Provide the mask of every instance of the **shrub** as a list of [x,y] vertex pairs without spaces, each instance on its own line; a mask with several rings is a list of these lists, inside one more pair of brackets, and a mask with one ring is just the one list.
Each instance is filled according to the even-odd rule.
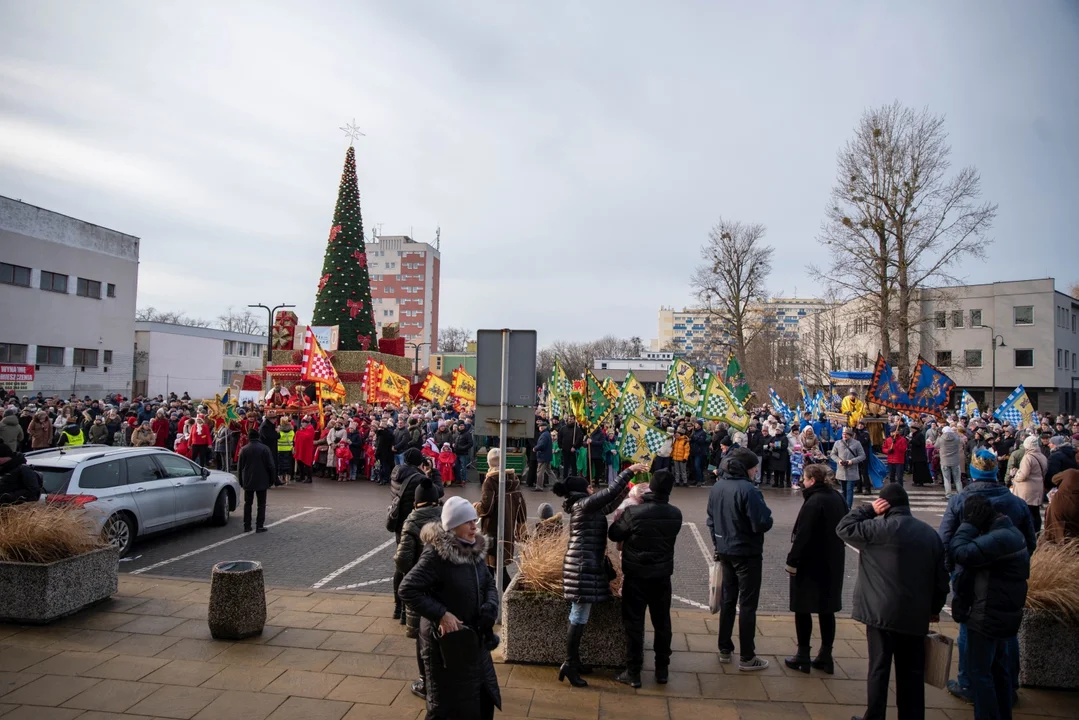
[[1061,543],[1043,543],[1032,556],[1026,603],[1026,608],[1047,612],[1066,625],[1079,625],[1079,538],[1073,538]]
[[21,505],[0,507],[0,561],[30,563],[49,563],[80,555],[105,546],[105,542],[95,533],[86,511],[75,507],[29,503]]
[[[534,532],[524,541],[518,541],[519,556],[516,561],[519,571],[518,589],[526,591],[542,592],[562,596],[562,567],[567,548],[569,535],[568,529],[564,529],[560,532]],[[621,568],[619,554],[613,549],[613,545],[608,544],[608,555],[617,574],[616,578],[610,583],[613,594],[619,594],[621,586]]]

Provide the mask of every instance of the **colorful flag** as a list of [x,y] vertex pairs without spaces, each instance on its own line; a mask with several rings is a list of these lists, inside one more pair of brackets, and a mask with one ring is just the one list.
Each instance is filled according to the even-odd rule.
[[799,373],[796,377],[801,391],[805,410],[809,412],[815,418],[817,414],[816,407],[816,400],[812,397],[810,395]]
[[451,384],[430,372],[421,384],[419,391],[419,396],[442,405],[449,398],[451,391]]
[[605,393],[613,399],[617,400],[620,395],[620,390],[617,384],[610,376],[603,379],[602,386]]
[[657,453],[662,447],[667,438],[666,434],[656,428],[649,423],[634,415],[629,415],[622,426],[618,452],[621,457],[631,462],[638,463],[650,463]]
[[1035,425],[1034,417],[1035,411],[1023,385],[1019,385],[1016,389],[1012,391],[992,415],[1000,420],[1010,422],[1014,427],[1019,428],[1031,427]]
[[879,352],[872,380],[867,390],[866,400],[896,411],[916,414],[929,414],[940,417],[947,411],[955,385],[953,381],[936,368],[920,357],[914,368],[908,389],[901,388],[890,365]]
[[475,403],[476,399],[476,380],[462,367],[452,370],[451,381],[451,395],[462,400]]
[[790,424],[793,419],[793,414],[790,408],[774,390],[770,385],[769,388],[769,395],[773,409],[777,414],[786,424]]
[[718,375],[711,375],[703,395],[701,416],[706,419],[723,421],[737,430],[744,431],[748,428],[750,420],[749,415]]
[[411,387],[410,382],[407,378],[391,371],[388,367],[384,366],[383,367],[380,379],[379,392],[384,396],[394,402],[398,402],[408,395]]
[[697,384],[696,377],[697,373],[694,367],[682,359],[677,359],[674,364],[677,393],[675,397],[680,400],[685,410],[695,412],[700,405],[701,394]]
[[556,359],[553,366],[549,383],[549,387],[555,396],[564,400],[567,398],[572,390],[572,384],[558,360]]
[[667,375],[662,387],[662,396],[673,399],[678,398],[678,382],[675,374],[677,366],[680,360],[676,360],[671,363],[668,369]]
[[732,349],[729,353],[726,371],[725,383],[730,390],[732,395],[744,406],[748,398],[752,393],[747,381],[743,370]]
[[624,418],[638,413],[639,409],[647,403],[647,394],[643,386],[630,370],[622,386],[619,398],[618,411]]
[[312,382],[317,384],[322,397],[330,399],[344,399],[346,392],[344,385],[341,381],[326,352],[322,349],[310,327],[308,327],[305,334],[304,346],[301,365],[301,382]]
[[977,403],[967,390],[963,389],[959,412],[960,417],[980,418],[980,412]]
[[582,423],[586,433],[591,433],[605,421],[615,408],[616,400],[604,389],[603,385],[590,370],[586,370],[584,381],[583,406],[583,416]]

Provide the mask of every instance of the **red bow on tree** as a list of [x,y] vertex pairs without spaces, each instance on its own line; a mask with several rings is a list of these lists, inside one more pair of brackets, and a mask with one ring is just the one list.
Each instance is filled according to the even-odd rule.
[[370,345],[370,337],[358,333],[357,340],[360,345],[361,349],[365,351],[369,349]]
[[332,274],[327,273],[320,278],[318,285],[318,291],[321,292],[324,288],[330,279]]
[[351,255],[357,262],[360,267],[363,268],[367,266],[367,258],[366,253],[357,250]]
[[346,303],[346,306],[350,313],[350,318],[354,320],[356,316],[363,308],[363,301],[356,301],[348,299]]
[[341,230],[341,225],[336,225],[331,228],[329,242],[333,242],[338,234]]

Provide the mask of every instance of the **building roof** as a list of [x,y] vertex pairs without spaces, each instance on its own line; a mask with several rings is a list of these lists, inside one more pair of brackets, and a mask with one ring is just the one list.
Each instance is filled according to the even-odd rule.
[[140,238],[12,198],[0,195],[0,229],[47,241],[117,257],[134,262],[138,262]]
[[[667,376],[667,370],[632,370],[635,377],[642,383],[655,383],[664,382]],[[616,369],[593,369],[592,372],[600,380],[609,377],[613,380],[619,382],[624,381],[630,370]]]
[[203,327],[188,326],[171,323],[136,321],[135,326],[135,332],[155,332],[213,339],[247,342],[266,345],[268,339],[266,334],[248,334]]

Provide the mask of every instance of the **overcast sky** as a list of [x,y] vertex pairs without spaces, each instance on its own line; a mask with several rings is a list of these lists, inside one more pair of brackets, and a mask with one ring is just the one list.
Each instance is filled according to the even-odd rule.
[[302,322],[309,319],[347,142],[337,128],[353,117],[367,135],[356,144],[364,226],[429,242],[442,227],[442,326],[537,328],[541,343],[605,335],[655,337],[657,308],[691,303],[687,280],[710,227],[720,217],[763,223],[777,254],[769,286],[773,294],[813,296],[822,286],[804,267],[821,256],[816,240],[835,172],[835,157],[865,108],[897,100],[946,115],[955,166],[974,164],[981,172],[985,199],[1000,205],[987,262],[972,262],[958,273],[973,282],[1055,276],[1062,291],[1079,278],[1074,212],[1079,192],[1079,3],[1066,0],[939,2],[553,2],[386,1],[380,2],[85,2],[0,0],[0,193],[143,238],[138,303],[212,318],[231,305],[295,303]]

